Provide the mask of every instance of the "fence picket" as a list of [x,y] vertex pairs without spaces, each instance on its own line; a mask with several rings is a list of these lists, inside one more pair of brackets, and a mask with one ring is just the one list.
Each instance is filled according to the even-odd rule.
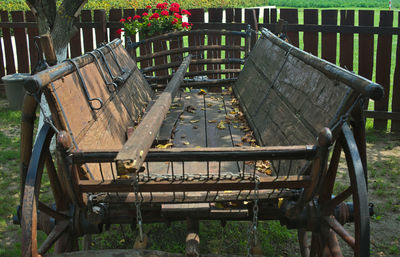
[[[245,23],[250,25],[251,29],[255,31],[258,31],[259,12],[259,9],[257,8],[255,9],[245,9]],[[252,49],[257,39],[257,37],[256,33],[252,33],[251,40],[251,47]]]
[[[321,44],[322,52],[322,58],[334,64],[336,64],[336,58],[337,52],[336,54],[337,42],[337,34],[335,33],[331,33],[323,32],[322,35],[322,46]],[[322,10],[321,15],[322,13],[322,24],[325,25],[337,25],[337,10]]]
[[[351,71],[353,71],[353,67],[354,45],[354,35],[353,33],[349,34],[341,33],[340,36],[340,66],[345,68]],[[354,11],[352,10],[341,10],[340,13],[340,25],[343,26],[354,26]]]
[[[289,23],[287,24],[298,24],[298,10],[296,9],[290,9],[286,8],[280,10],[280,18],[283,19]],[[290,31],[286,33],[289,41],[291,44],[297,47],[299,46],[299,32],[294,31]]]
[[[70,58],[73,58],[82,55],[81,39],[81,35],[80,30],[79,28],[76,34],[71,38],[70,43]],[[75,22],[79,22],[80,20],[80,16],[79,16],[75,18]]]
[[[83,34],[84,52],[89,52],[93,50],[93,30],[92,28],[84,27],[82,29]],[[82,10],[81,15],[81,21],[84,22],[92,22],[92,15],[91,10]]]
[[[374,34],[359,34],[359,44],[358,63],[359,67],[358,68],[358,74],[362,76],[371,80],[372,79],[373,65],[374,43]],[[359,26],[374,26],[374,11],[366,10],[359,10]]]
[[[374,111],[388,111],[388,110],[390,83],[391,54],[392,46],[392,35],[388,35],[380,34],[378,37],[377,49],[376,62],[376,82],[382,85],[384,89],[385,94],[383,99],[374,102]],[[393,27],[393,11],[380,11],[380,18],[379,27]],[[381,130],[387,130],[387,119],[375,118],[374,123],[374,128]]]
[[107,37],[106,20],[106,14],[105,10],[94,10],[94,21],[98,23],[98,24],[95,29],[96,41],[96,45],[97,45],[103,42],[106,42]]
[[[242,19],[242,13],[240,8],[228,8],[230,9],[226,9],[226,23],[231,23],[233,22],[237,23],[241,23]],[[226,36],[227,44],[228,45],[230,46],[241,45],[241,37],[239,36],[229,35],[231,36]],[[236,51],[226,51],[227,57],[230,58],[240,58],[240,52]],[[240,64],[227,64],[226,67],[228,69],[238,69],[240,68]],[[235,77],[235,73],[231,73],[226,75],[228,78]]]
[[[189,16],[189,23],[193,23],[198,22],[202,23],[205,21],[204,18],[204,9],[203,9],[197,8],[199,9],[190,9],[191,14],[193,15]],[[189,46],[194,46],[203,45],[205,40],[204,35],[189,35],[188,38],[188,42]],[[204,65],[191,65],[193,64],[189,65],[189,71],[193,72],[196,71],[203,71],[204,69]],[[194,55],[194,59],[200,59],[204,58],[204,51],[191,51],[190,54]],[[194,26],[193,29],[196,29],[196,26]]]
[[[38,55],[36,47],[34,43],[34,37],[37,36],[38,36],[38,29],[36,28],[27,28],[28,39],[29,43],[29,52],[30,62],[31,72],[33,68],[36,67],[38,60]],[[25,18],[27,22],[36,22],[36,19],[34,15],[31,11],[26,11],[25,14]]]
[[[316,56],[318,56],[318,32],[304,32],[303,36],[304,50],[305,51],[311,53]],[[304,24],[318,24],[318,9],[305,9],[304,12]]]
[[[15,66],[13,50],[11,40],[11,33],[9,28],[3,26],[2,30],[4,47],[5,48],[6,66],[6,74],[12,74],[16,72],[16,68]],[[8,16],[8,12],[6,11],[1,11],[1,21],[3,22],[7,22],[9,21]]]
[[[209,23],[216,22],[222,22],[222,18],[223,10],[222,8],[209,8],[208,12],[209,14]],[[208,39],[207,44],[210,45],[220,45],[221,43],[221,36],[219,35],[214,35],[210,34],[209,36],[208,34]],[[207,59],[217,58],[221,58],[221,51],[217,50],[208,50],[207,53]],[[207,70],[220,70],[222,65],[218,64],[207,64]],[[213,79],[219,79],[221,74],[212,74],[208,76]]]
[[[396,63],[394,75],[393,90],[392,108],[392,112],[400,112],[400,38],[398,35],[397,40],[396,59]],[[391,131],[394,132],[400,132],[400,120],[392,120],[391,127]],[[398,24],[400,24],[400,14],[399,12],[398,19]]]

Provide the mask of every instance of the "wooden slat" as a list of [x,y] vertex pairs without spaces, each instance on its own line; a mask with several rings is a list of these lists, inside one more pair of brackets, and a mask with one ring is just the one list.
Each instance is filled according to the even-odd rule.
[[[235,22],[236,23],[241,23],[242,17],[242,15],[241,8],[228,8],[230,9],[226,9],[226,22],[229,23]],[[230,46],[233,45],[241,45],[241,38],[240,36],[228,35],[230,36],[226,36],[226,45]],[[239,51],[235,51],[231,50],[233,51],[226,51],[226,55],[225,58],[240,58],[241,53]],[[228,64],[224,66],[227,69],[237,69],[241,68],[239,64]],[[231,78],[236,77],[236,74],[232,73],[226,75],[227,78]]]
[[[167,44],[166,40],[159,40],[153,42],[153,52],[151,53],[155,53],[168,50],[167,49]],[[168,62],[166,54],[165,56],[162,56],[154,58],[154,62],[156,66],[159,65],[167,64]],[[168,75],[168,70],[166,69],[161,69],[163,70],[156,71],[155,74],[157,76],[163,76]]]
[[[336,56],[337,38],[337,34],[335,33],[322,33],[322,58],[334,64],[336,64]],[[321,11],[322,17],[322,24],[325,25],[337,25],[337,10],[323,10]]]
[[[304,32],[303,36],[304,46],[304,51],[308,52],[316,56],[318,56],[318,33],[316,32]],[[318,24],[318,9],[305,9],[304,12],[304,24]]]
[[[72,58],[77,57],[82,55],[81,37],[80,30],[79,28],[78,31],[71,39],[70,42],[70,58]],[[75,22],[79,22],[80,18],[80,16],[79,16],[75,18]]]
[[[280,15],[281,19],[283,19],[289,23],[287,24],[298,24],[298,9],[292,9],[282,8],[284,9],[280,9]],[[299,33],[297,32],[287,32],[288,39],[291,44],[297,47],[299,46]]]
[[[208,191],[239,190],[249,190],[254,189],[254,182],[247,181],[240,179],[232,179],[234,180],[200,181],[185,181],[177,180],[173,182],[167,181],[159,181],[139,182],[139,188],[140,192],[180,192],[184,191],[188,192],[201,191],[201,192]],[[93,180],[81,180],[79,183],[80,192],[133,192],[132,180],[128,179],[126,180],[107,180],[103,181]],[[293,176],[281,177],[270,176],[266,177],[260,177],[259,189],[288,188],[303,188],[308,186],[311,182],[308,176]]]
[[[122,10],[120,9],[111,9],[109,12],[109,21],[115,21],[119,22],[122,17]],[[118,28],[110,28],[109,36],[110,40],[111,41],[116,38],[120,38],[120,34],[119,36],[117,33]]]
[[[373,66],[374,44],[374,35],[370,34],[359,34],[359,42],[358,65],[358,74],[368,79],[372,79]],[[359,26],[374,26],[374,10],[359,10]]]
[[272,24],[277,22],[277,10],[276,8],[272,8],[270,12],[270,23]]
[[[200,23],[204,23],[204,9],[200,8],[198,9],[192,9],[188,10],[190,11],[192,15],[188,17],[189,23],[193,23],[197,22]],[[204,35],[189,35],[188,38],[188,42],[189,46],[195,46],[204,45]],[[198,59],[204,59],[204,51],[194,51],[192,52],[188,52],[193,55],[193,60]],[[191,64],[189,67],[189,71],[200,71],[205,69],[203,65],[195,65]],[[196,29],[195,25],[192,29]]]
[[96,45],[106,41],[107,36],[106,23],[106,15],[105,10],[94,10],[94,21],[98,23],[99,24],[95,27]]
[[[209,17],[209,23],[218,22],[222,22],[222,17],[223,9],[221,8],[210,8],[208,9]],[[209,34],[208,36],[208,40],[207,44],[210,45],[221,45],[221,37],[222,36],[218,35]],[[221,51],[217,50],[208,50],[207,53],[207,58],[221,58]],[[217,69],[215,70],[220,70],[221,66],[220,64],[210,64],[208,65],[207,66],[207,70],[212,70]],[[210,76],[211,79],[219,79],[221,75],[217,74],[215,74]]]
[[[394,75],[393,89],[392,110],[392,112],[400,112],[400,38],[398,35],[397,40],[396,60],[395,61],[396,63]],[[400,121],[396,121],[392,120],[391,129],[392,132],[399,132],[400,130]],[[400,15],[398,15],[398,24],[400,24]]]
[[[376,63],[376,82],[383,86],[385,94],[383,99],[374,102],[374,110],[379,111],[387,111],[388,109],[389,98],[390,82],[391,55],[392,45],[392,35],[379,35],[378,37]],[[393,11],[380,11],[380,18],[379,27],[393,27]],[[385,130],[387,129],[387,119],[374,119],[374,129]]]
[[[14,28],[14,33],[16,50],[17,54],[18,66],[18,72],[21,73],[28,73],[29,71],[29,65],[28,48],[25,29],[21,28]],[[15,22],[24,22],[24,12],[22,11],[12,11],[11,14],[14,23]]]
[[[83,28],[83,35],[84,51],[85,53],[93,50],[93,35],[92,28]],[[82,22],[92,22],[92,15],[91,10],[82,10],[81,14],[81,18]]]
[[[12,74],[16,72],[16,69],[14,60],[14,56],[12,47],[10,29],[4,27],[3,26],[2,31],[4,46],[6,61],[6,74]],[[1,21],[6,22],[9,20],[8,17],[8,12],[6,11],[1,11]]]
[[392,123],[396,121],[396,122],[400,121],[400,112],[395,112],[377,111],[365,111],[365,116],[369,118],[379,118],[383,119],[392,120]]
[[[37,64],[38,60],[38,55],[37,50],[34,43],[34,39],[32,39],[36,36],[38,36],[38,29],[36,28],[27,28],[28,38],[29,42],[29,46],[30,66],[32,70]],[[29,22],[34,22],[37,20],[31,11],[26,11],[25,13],[26,21]]]
[[[353,66],[354,46],[354,34],[340,34],[340,66],[345,68],[351,71],[353,70]],[[340,25],[343,26],[354,26],[354,10],[341,10],[340,13]]]
[[[245,9],[245,23],[249,24],[252,30],[253,29],[254,31],[258,31],[259,12],[259,9],[257,8],[255,9]],[[257,35],[254,33],[252,33],[251,40],[251,46],[250,44],[251,49],[253,48],[257,39]]]
[[[139,50],[140,48],[140,56],[141,56],[152,53],[152,45],[149,41],[149,43],[147,43],[140,45]],[[153,66],[152,60],[146,60],[140,62],[140,68],[142,69],[148,67]],[[143,13],[147,12],[147,9],[137,9],[136,12],[136,14],[142,16]],[[147,75],[153,75],[152,71],[151,73],[144,73]],[[139,40],[143,40],[143,38],[139,38]]]

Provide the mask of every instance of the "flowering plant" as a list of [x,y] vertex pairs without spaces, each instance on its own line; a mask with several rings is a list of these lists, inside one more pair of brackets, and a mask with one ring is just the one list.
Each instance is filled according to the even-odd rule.
[[130,35],[135,35],[138,31],[140,36],[148,37],[154,35],[176,30],[190,30],[192,25],[187,22],[182,21],[183,16],[189,16],[192,14],[190,12],[184,9],[181,9],[179,3],[171,3],[170,5],[166,2],[162,3],[157,3],[156,8],[153,12],[152,8],[149,4],[146,8],[148,10],[141,15],[136,15],[132,17],[128,17],[120,20],[124,27],[118,31],[119,35],[123,31]]

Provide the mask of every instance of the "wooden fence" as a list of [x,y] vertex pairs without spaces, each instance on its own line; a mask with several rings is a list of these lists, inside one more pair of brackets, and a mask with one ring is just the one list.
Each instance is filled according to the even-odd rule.
[[[390,131],[400,131],[400,42],[398,38],[400,34],[400,27],[393,27],[395,15],[400,25],[400,15],[392,11],[380,11],[378,16],[373,10],[328,10],[306,9],[302,13],[295,9],[280,9],[270,8],[244,9],[236,8],[232,9],[210,8],[208,12],[208,23],[205,23],[205,13],[203,9],[192,9],[189,21],[194,23],[194,28],[203,28],[239,30],[245,29],[248,23],[255,31],[259,25],[274,30],[278,19],[285,19],[288,23],[284,28],[292,45],[301,47],[306,51],[351,70],[356,70],[358,74],[375,81],[384,86],[385,92],[384,99],[374,103],[373,111],[366,111],[367,117],[374,118],[374,125],[376,129],[386,130],[390,119],[391,123]],[[38,59],[32,39],[38,34],[34,16],[31,12],[16,11],[12,12],[0,11],[0,26],[3,44],[0,44],[0,77],[17,72],[30,72],[30,67],[34,67]],[[111,9],[108,14],[103,10],[84,10],[76,20],[76,26],[82,30],[71,41],[69,55],[74,57],[86,52],[93,50],[96,44],[114,39],[118,36],[116,32],[121,26],[119,22],[121,18],[143,13],[145,10],[129,10]],[[392,54],[392,47],[396,49],[396,54]],[[303,24],[298,23],[302,17]],[[379,26],[373,25],[379,22]],[[15,40],[13,44],[12,34]],[[0,91],[4,89],[0,85]]]

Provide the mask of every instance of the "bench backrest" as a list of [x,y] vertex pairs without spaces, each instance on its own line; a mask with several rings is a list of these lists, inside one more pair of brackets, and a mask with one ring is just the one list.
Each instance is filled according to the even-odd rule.
[[[44,92],[52,114],[53,119],[57,128],[68,132],[72,137],[75,149],[91,149],[95,150],[120,149],[126,141],[126,132],[128,127],[133,127],[143,113],[148,103],[153,97],[153,92],[134,62],[124,48],[118,39],[106,45],[93,52],[73,59],[79,69],[78,73],[76,67],[69,61],[61,63],[33,76],[33,80],[38,88]],[[113,174],[106,171],[99,175],[98,168],[90,168],[93,178],[110,178]],[[90,99],[101,99],[100,100],[87,101]],[[98,61],[94,60],[95,55]],[[114,60],[118,58],[118,63]]]

